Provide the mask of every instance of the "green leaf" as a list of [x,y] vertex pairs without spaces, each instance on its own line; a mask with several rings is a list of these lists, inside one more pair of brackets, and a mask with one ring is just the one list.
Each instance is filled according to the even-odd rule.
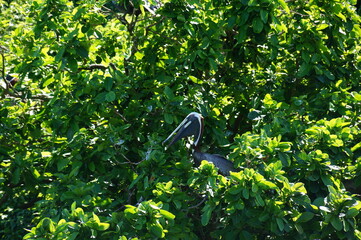
[[185,23],[183,27],[186,29],[190,36],[194,37],[195,33],[195,32],[191,24]]
[[76,48],[76,51],[77,55],[81,56],[83,58],[89,58],[88,51],[85,47],[81,46],[80,46]]
[[338,195],[338,191],[335,189],[336,188],[332,186],[333,182],[331,181],[329,176],[324,176],[324,174],[321,178],[325,177],[323,178],[325,178],[324,183],[327,187],[330,193],[330,194],[337,195]]
[[241,200],[243,199],[238,199],[237,202],[234,203],[234,207],[239,210],[243,210],[245,206],[243,201]]
[[66,49],[66,46],[61,46],[63,47],[60,47],[56,56],[55,57],[55,62],[59,62],[61,60]]
[[93,219],[96,223],[100,223],[100,220],[98,216],[93,212],[92,215],[93,215]]
[[56,80],[53,78],[48,78],[43,84],[43,86],[44,88],[48,86]]
[[303,60],[307,63],[309,63],[311,59],[310,53],[306,51],[303,51],[301,55]]
[[106,77],[104,81],[104,86],[107,91],[110,91],[112,89],[113,83],[113,78],[109,77]]
[[36,178],[39,178],[41,176],[39,172],[38,173],[37,169],[33,168],[31,168],[33,176]]
[[351,218],[356,216],[356,214],[357,216],[361,208],[361,201],[357,201],[351,206],[353,207],[350,207],[346,214],[346,217],[350,217]]
[[100,93],[96,96],[94,100],[95,100],[95,102],[99,104],[105,102],[106,100],[106,95],[109,93],[107,92],[102,92]]
[[258,192],[259,189],[257,184],[256,183],[252,183],[252,189],[251,187],[252,191],[253,192],[255,193]]
[[167,86],[166,86],[164,90],[164,93],[166,97],[170,100],[174,99],[174,95],[172,90]]
[[209,58],[206,52],[201,50],[199,50],[198,49],[197,54],[201,59],[208,59]]
[[259,186],[265,189],[276,189],[278,188],[277,185],[272,182],[268,181],[264,180],[266,181],[262,181],[258,183],[258,187]]
[[261,33],[263,29],[264,25],[262,20],[260,20],[262,19],[257,17],[255,18],[254,18],[252,22],[253,30],[256,33]]
[[95,166],[94,162],[90,162],[88,165],[89,170],[93,172],[95,171]]
[[78,217],[79,218],[84,222],[85,222],[84,210],[81,208],[76,208],[74,212],[74,216]]
[[208,58],[211,70],[216,71],[217,71],[218,67],[217,63],[216,62],[213,58]]
[[283,0],[277,0],[277,1],[286,12],[288,14],[290,14],[290,10],[287,5],[285,1]]
[[177,210],[181,209],[182,205],[182,202],[178,200],[173,200],[173,202]]
[[68,158],[63,157],[65,158],[60,158],[57,162],[57,169],[58,171],[62,171],[68,164],[70,161],[70,159]]
[[275,103],[275,101],[273,100],[271,95],[267,93],[264,98],[263,103],[266,105],[274,105]]
[[328,79],[333,80],[335,80],[335,77],[332,72],[328,71],[329,70],[324,70],[324,73]]
[[359,214],[359,210],[355,208],[349,208],[347,212],[346,213],[346,217],[349,218],[353,218]]
[[74,201],[71,205],[71,209],[72,213],[74,213],[76,209],[76,201]]
[[50,233],[54,233],[55,232],[55,228],[54,223],[50,218],[46,217],[47,218],[43,218],[41,222],[39,223],[42,228],[49,230]]
[[325,24],[319,24],[316,29],[318,31],[325,29],[328,27],[329,27],[329,25],[324,23]]
[[247,116],[250,120],[259,120],[263,118],[262,114],[261,116],[261,111],[257,110],[253,110],[249,112]]
[[175,218],[175,215],[168,211],[161,209],[159,209],[159,213],[165,217],[166,218],[171,220]]
[[108,102],[111,102],[115,100],[116,96],[115,92],[113,91],[108,92],[105,96],[105,100]]
[[266,24],[268,20],[268,11],[261,9],[260,12],[261,18],[264,24],[265,23]]
[[189,79],[193,82],[197,84],[201,83],[202,81],[197,78],[193,76],[189,76]]
[[[69,175],[69,177],[77,176],[78,172],[79,172],[80,166],[76,166],[76,164],[73,164],[73,168]],[[81,166],[81,163],[80,164]]]
[[203,226],[209,225],[208,224],[212,214],[213,209],[212,209],[210,205],[205,205],[205,206],[202,210],[203,213],[201,217],[201,222]]
[[165,234],[163,230],[163,228],[161,224],[157,223],[152,223],[154,224],[150,224],[150,230],[156,237],[160,238],[164,238]]
[[143,173],[142,175],[138,175],[131,183],[128,188],[129,189],[133,188],[134,185],[138,183],[139,180],[143,179],[144,175]]
[[182,15],[178,15],[177,18],[177,20],[184,22],[186,21],[185,17]]
[[296,219],[297,224],[298,223],[311,221],[310,220],[314,217],[314,213],[310,212],[304,212],[300,214]]
[[240,27],[240,28],[236,37],[238,43],[241,43],[246,39],[247,35],[247,31],[248,27],[247,25],[243,25],[241,26]]
[[74,58],[76,57],[68,57],[67,60],[68,65],[67,63],[67,65],[70,69],[72,72],[76,72],[78,69],[78,63],[76,59]]
[[72,240],[76,239],[79,233],[79,232],[76,231],[72,233],[68,236],[67,237],[66,239],[68,240]]
[[172,124],[173,122],[173,116],[171,114],[165,113],[164,116],[165,122],[168,124]]
[[283,231],[285,227],[284,224],[283,219],[281,218],[276,218],[276,220],[278,227],[280,231]]
[[139,8],[143,17],[145,16],[145,12],[144,7],[141,3],[139,6]]
[[300,67],[297,73],[298,78],[299,77],[303,77],[307,75],[307,73],[308,75],[311,69],[311,65],[306,62],[303,62]]
[[256,205],[257,204],[259,206],[264,206],[265,204],[264,200],[263,199],[260,194],[255,194]]
[[229,188],[229,193],[233,195],[236,195],[242,191],[242,190],[241,186],[231,186],[233,187]]
[[97,227],[97,230],[102,231],[103,231],[107,230],[110,226],[110,224],[108,223],[99,223]]
[[242,194],[245,199],[249,199],[249,195],[250,197],[249,193],[249,189],[248,188],[244,188],[242,191]]
[[356,92],[352,92],[351,94],[355,99],[357,101],[361,101],[361,94],[360,94]]
[[88,32],[89,28],[90,30],[90,25],[88,24],[86,24],[81,27],[81,32],[84,33]]
[[335,216],[333,216],[331,220],[331,223],[334,228],[338,231],[341,231],[343,227],[343,225],[341,219]]

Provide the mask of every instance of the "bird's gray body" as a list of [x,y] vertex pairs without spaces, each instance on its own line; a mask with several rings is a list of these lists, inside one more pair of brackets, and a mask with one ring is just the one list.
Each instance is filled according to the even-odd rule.
[[195,151],[193,153],[193,157],[195,161],[196,164],[199,165],[203,159],[214,164],[219,170],[222,175],[228,176],[230,173],[230,171],[235,171],[235,169],[232,162],[217,154],[212,154]]

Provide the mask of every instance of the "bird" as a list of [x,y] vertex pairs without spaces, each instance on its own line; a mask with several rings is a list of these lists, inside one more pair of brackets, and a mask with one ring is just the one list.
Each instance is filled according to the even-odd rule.
[[171,139],[170,143],[166,147],[167,149],[172,145],[182,138],[190,136],[194,136],[194,140],[192,145],[193,149],[193,153],[192,154],[195,162],[198,167],[203,159],[214,164],[222,175],[226,176],[230,175],[230,171],[234,172],[236,171],[233,165],[233,163],[222,156],[218,154],[214,154],[204,153],[200,151],[200,143],[203,133],[204,125],[204,121],[203,117],[200,113],[192,112],[186,116],[186,117],[170,135],[163,141],[163,145]]
[[10,76],[12,75],[7,74],[5,78],[5,80],[9,82],[11,86],[13,86],[17,83],[19,79],[16,77]]

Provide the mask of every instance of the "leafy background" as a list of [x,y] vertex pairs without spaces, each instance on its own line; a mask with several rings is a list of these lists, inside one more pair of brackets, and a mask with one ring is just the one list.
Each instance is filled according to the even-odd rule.
[[[257,0],[125,1],[0,0],[1,97],[0,102],[0,235],[2,239],[211,239],[361,239],[360,190],[361,176],[361,105],[360,4],[353,0],[340,1],[336,0],[286,1]],[[201,112],[205,119],[203,150],[227,156],[239,171],[228,177],[219,175],[213,165],[205,162],[198,168],[193,166],[188,145],[184,142],[165,150],[161,143],[182,119],[191,111]],[[5,80],[7,75],[19,79],[14,86]]]

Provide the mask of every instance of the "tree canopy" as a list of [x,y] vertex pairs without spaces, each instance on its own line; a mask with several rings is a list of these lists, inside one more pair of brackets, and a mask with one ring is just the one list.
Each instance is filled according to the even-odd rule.
[[[361,239],[361,73],[361,25],[360,10],[356,0],[298,0],[292,1],[274,0],[146,0],[72,0],[0,0],[0,212],[0,238],[5,239],[189,239]],[[162,142],[187,114],[194,111],[202,114],[205,122],[202,150],[223,155],[232,162],[237,171],[228,176],[221,176],[213,164],[203,161],[200,166],[194,166],[187,139],[165,150]]]

